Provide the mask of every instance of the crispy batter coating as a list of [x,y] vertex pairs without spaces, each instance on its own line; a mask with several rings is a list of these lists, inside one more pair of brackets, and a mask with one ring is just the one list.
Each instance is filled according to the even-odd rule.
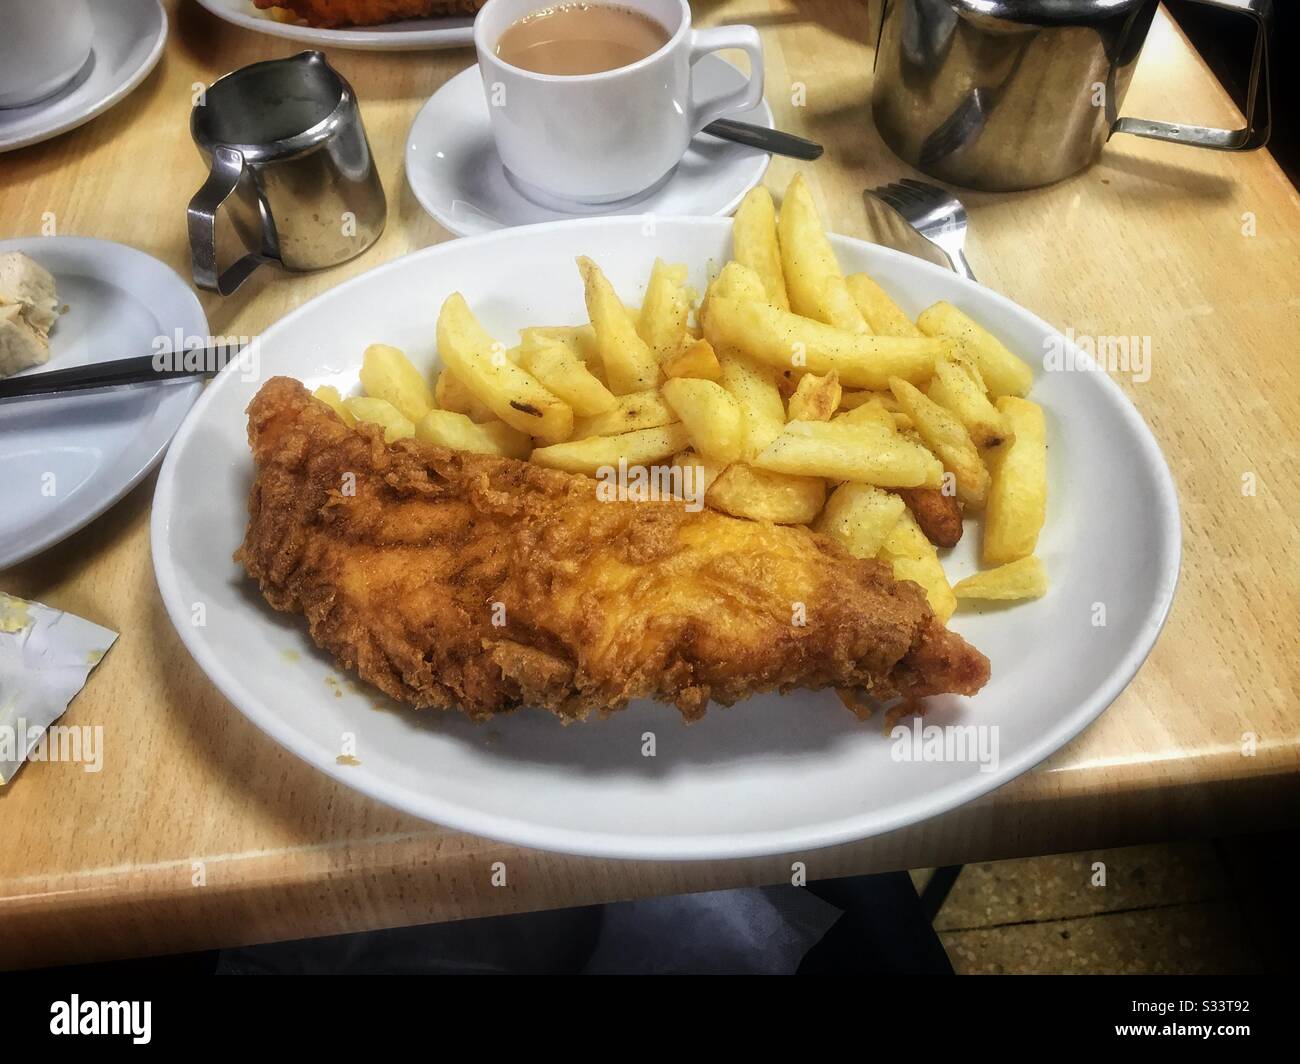
[[315,28],[333,28],[345,26],[370,26],[398,20],[431,17],[441,15],[473,15],[482,7],[486,0],[253,0],[258,9],[286,8]]
[[386,445],[375,426],[349,427],[294,380],[276,377],[264,385],[249,407],[249,436],[257,468],[246,538],[236,556],[275,609],[304,613],[314,641],[383,692],[417,707],[457,707],[479,720],[529,704],[549,709],[566,722],[616,710],[642,696],[675,703],[687,720],[698,719],[711,700],[728,705],[760,690],[864,687],[879,697],[975,692],[988,680],[988,660],[936,620],[916,584],[894,581],[885,565],[850,557],[833,542],[808,530],[740,520],[708,510],[691,512],[681,503],[599,501],[595,481],[509,459],[457,452],[411,440]]

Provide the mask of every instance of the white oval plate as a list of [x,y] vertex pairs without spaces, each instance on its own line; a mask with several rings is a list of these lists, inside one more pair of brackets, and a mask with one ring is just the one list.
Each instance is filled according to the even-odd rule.
[[[199,380],[0,402],[0,483],[4,488],[4,504],[0,509],[0,569],[13,565],[66,538],[112,506],[151,470],[202,390]],[[191,287],[166,265],[141,251],[121,244],[85,237],[31,237],[0,241],[0,252],[22,251],[54,274],[59,302],[69,307],[51,329],[51,358],[45,365],[24,370],[21,376],[152,353],[157,337],[208,336],[207,319]]]
[[[529,710],[478,727],[456,713],[375,710],[375,693],[341,681],[331,659],[310,644],[302,618],[274,613],[230,558],[242,538],[253,468],[246,441],[245,408],[258,387],[227,370],[208,388],[179,433],[160,474],[151,528],[156,574],[170,617],[199,664],[228,698],[269,735],[334,778],[395,807],[463,831],[537,848],[621,858],[729,858],[807,850],[895,829],[951,809],[1006,782],[1049,756],[1095,719],[1127,684],[1153,645],[1171,602],[1179,566],[1180,534],[1175,491],[1158,445],[1121,389],[1101,372],[1038,373],[1032,396],[1047,409],[1051,498],[1039,550],[1053,583],[1046,598],[1012,608],[957,614],[954,627],[992,658],[992,681],[976,698],[936,698],[925,723],[998,725],[999,759],[995,772],[970,762],[895,762],[878,718],[862,725],[828,692],[759,696],[686,728],[673,707],[641,702],[607,720],[564,728],[549,714]],[[572,259],[581,252],[596,258],[629,302],[641,292],[654,257],[691,265],[691,283],[703,290],[707,264],[727,259],[732,223],[723,219],[663,218],[648,239],[639,220],[602,218],[532,226],[438,245],[381,266],[306,303],[264,333],[261,364],[306,382],[355,389],[363,348],[372,341],[397,345],[425,368],[434,367],[436,311],[447,293],[459,289],[492,332],[505,339],[522,325],[584,321],[583,291]],[[1036,366],[1054,329],[1003,297],[923,261],[856,240],[832,239],[845,271],[867,270],[913,314],[940,298],[966,309]],[[975,570],[973,529],[945,562],[954,580]],[[355,735],[357,765],[338,764],[344,733]],[[646,731],[657,736],[657,756],[641,756]],[[1106,603],[1107,625],[1093,626],[1096,602]],[[206,626],[192,625],[195,603],[206,605]]]
[[473,16],[462,16],[404,20],[371,27],[353,27],[333,29],[315,28],[299,24],[278,22],[266,12],[260,10],[249,0],[197,0],[203,7],[221,19],[244,28],[318,47],[335,47],[358,50],[404,51],[409,50],[435,50],[472,45]]
[[85,68],[70,84],[54,96],[25,107],[0,110],[0,153],[40,142],[84,124],[119,102],[142,82],[158,63],[168,35],[168,18],[160,0],[118,0],[113,4],[93,3],[89,5],[94,25],[92,55]]
[[[434,219],[457,236],[473,236],[501,229],[584,216],[656,215],[731,215],[745,194],[760,182],[770,162],[769,153],[702,134],[696,135],[675,170],[650,193],[632,201],[578,215],[548,209],[525,198],[509,180],[495,147],[478,64],[448,80],[419,111],[408,134],[405,162],[407,180],[417,200]],[[697,99],[707,99],[742,86],[747,75],[719,56],[708,53],[694,67],[692,90]],[[752,109],[730,113],[728,117],[772,129],[773,115],[765,99]]]

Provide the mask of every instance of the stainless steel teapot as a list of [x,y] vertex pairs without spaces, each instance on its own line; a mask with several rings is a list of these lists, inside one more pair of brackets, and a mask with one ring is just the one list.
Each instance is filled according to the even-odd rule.
[[1219,150],[1250,150],[1267,142],[1271,117],[1268,83],[1268,53],[1272,30],[1272,0],[1194,0],[1238,12],[1254,21],[1256,33],[1245,128],[1228,130],[1117,116],[1158,5],[1158,0],[881,0],[872,102],[875,121],[886,143],[904,160],[928,174],[953,184],[989,191],[1024,189],[1062,180],[1095,160],[1112,134],[1124,133]]

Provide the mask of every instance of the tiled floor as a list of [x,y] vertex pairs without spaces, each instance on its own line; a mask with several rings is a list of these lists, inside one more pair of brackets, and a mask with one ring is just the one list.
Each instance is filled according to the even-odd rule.
[[[1296,844],[1294,835],[1245,837],[1228,843],[1196,842],[1146,846],[965,866],[934,921],[955,970],[960,974],[1003,973],[1247,973],[1269,971],[1271,927],[1267,900],[1282,886],[1271,879],[1282,874],[1276,859]],[[928,869],[912,873],[919,890],[929,879]]]

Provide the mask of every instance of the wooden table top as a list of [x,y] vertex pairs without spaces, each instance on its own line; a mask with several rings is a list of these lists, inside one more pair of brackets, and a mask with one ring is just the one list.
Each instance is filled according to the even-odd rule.
[[[1258,830],[1294,815],[1300,770],[1300,670],[1296,642],[1300,556],[1293,489],[1300,416],[1295,339],[1299,325],[1300,201],[1269,154],[1223,154],[1118,136],[1096,166],[1055,187],[1011,195],[964,195],[972,219],[968,255],[980,280],[1052,322],[1082,334],[1153,336],[1153,377],[1145,384],[1118,377],[1166,451],[1181,497],[1185,540],[1181,585],[1164,635],[1132,684],[1098,723],[1045,764],[972,805],[904,831],[799,857],[811,879],[1193,835]],[[310,769],[260,733],[217,693],[179,643],[156,592],[149,550],[150,478],[107,514],[60,545],[0,575],[0,589],[71,611],[122,633],[62,722],[105,727],[105,769],[89,774],[75,764],[29,763],[0,796],[0,966],[23,966],[183,950],[788,880],[792,858],[667,864],[588,860],[528,851],[451,832],[393,811]],[[160,66],[128,99],[81,129],[0,158],[0,237],[35,234],[52,211],[60,233],[102,237],[139,247],[188,276],[184,207],[205,174],[186,131],[193,87],[250,61],[293,54],[298,45],[224,24],[188,0],[168,0],[172,33]],[[861,190],[910,173],[878,140],[867,107],[871,65],[867,9],[858,0],[696,0],[699,22],[753,22],[765,37],[768,97],[779,125],[826,143],[825,157],[804,169],[834,231],[863,232]],[[352,264],[304,277],[263,270],[233,298],[201,294],[214,334],[254,334],[323,289],[404,253],[450,238],[417,204],[403,177],[404,133],[427,96],[474,60],[466,49],[436,53],[330,53],[356,90],[391,208],[380,243]],[[1241,117],[1196,54],[1162,13],[1148,39],[1125,112],[1226,127]],[[796,164],[774,160],[766,183],[781,191]],[[507,866],[506,885],[492,885],[495,861]],[[795,84],[806,85],[806,106],[795,106]],[[1243,475],[1254,474],[1255,494],[1242,493]],[[1246,733],[1256,736],[1253,757],[1242,752]]]

